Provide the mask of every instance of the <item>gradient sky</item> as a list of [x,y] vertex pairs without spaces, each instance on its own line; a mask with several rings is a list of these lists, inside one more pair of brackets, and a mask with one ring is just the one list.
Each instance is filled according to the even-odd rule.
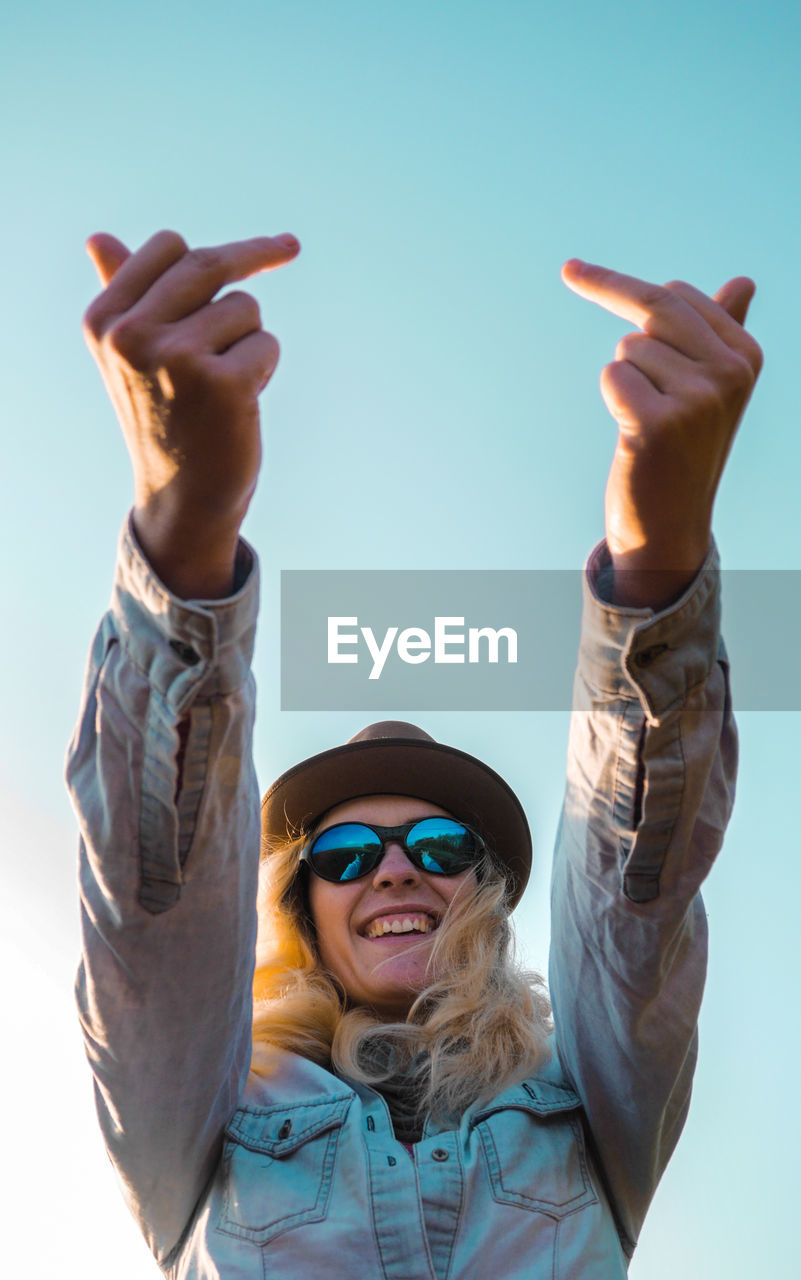
[[[571,295],[559,281],[560,262],[575,255],[655,280],[683,278],[712,293],[730,275],[751,274],[759,285],[749,324],[767,354],[764,372],[732,453],[714,523],[726,567],[801,570],[797,364],[801,171],[799,151],[801,11],[792,3],[680,0],[671,3],[351,2],[107,4],[32,0],[0,19],[3,280],[1,400],[4,702],[1,777],[6,1140],[14,1156],[3,1271],[15,1275],[143,1280],[158,1273],[123,1206],[97,1136],[70,989],[77,958],[74,823],[60,777],[91,633],[108,599],[116,535],[131,496],[127,457],[99,378],[83,345],[79,319],[97,288],[82,242],[101,229],[137,246],[158,227],[175,227],[194,245],[291,229],[304,245],[298,261],[251,284],[282,347],[281,365],[265,397],[265,467],[245,532],[263,556],[263,606],[256,661],[260,697],[255,757],[263,786],[293,762],[355,733],[364,716],[279,711],[278,598],[280,569],[577,568],[602,531],[602,494],[615,431],[598,394],[598,374],[627,325]],[[798,903],[801,844],[792,814],[798,789],[800,715],[750,712],[741,716],[742,773],[731,835],[705,890],[712,949],[695,1094],[687,1130],[657,1196],[630,1273],[635,1280],[799,1274],[797,1215]],[[514,785],[529,812],[539,857],[527,901],[518,914],[523,951],[533,965],[546,966],[548,864],[561,795],[567,719],[563,714],[426,714],[428,731],[487,760]],[[796,663],[798,635],[765,635],[764,663]],[[452,506],[432,502],[434,482],[451,486]]]

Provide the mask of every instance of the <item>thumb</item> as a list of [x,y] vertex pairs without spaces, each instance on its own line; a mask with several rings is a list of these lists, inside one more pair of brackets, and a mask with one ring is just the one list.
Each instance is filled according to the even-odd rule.
[[749,305],[754,295],[756,288],[754,281],[747,277],[736,277],[724,284],[713,296],[714,300],[740,324],[744,325]]
[[96,269],[101,282],[104,287],[108,284],[124,261],[130,256],[130,252],[123,243],[108,233],[97,233],[89,237],[86,243],[86,249]]

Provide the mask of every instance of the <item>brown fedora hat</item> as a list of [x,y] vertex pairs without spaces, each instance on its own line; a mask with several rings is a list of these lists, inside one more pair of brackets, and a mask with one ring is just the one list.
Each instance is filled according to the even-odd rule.
[[344,744],[308,758],[286,771],[267,791],[262,802],[262,830],[267,844],[295,836],[300,828],[308,829],[330,808],[357,797],[378,794],[410,795],[437,804],[479,831],[502,866],[510,873],[511,906],[517,906],[529,878],[532,855],[531,834],[522,805],[508,784],[486,764],[465,752],[438,742],[416,725],[399,721],[385,721],[369,725]]

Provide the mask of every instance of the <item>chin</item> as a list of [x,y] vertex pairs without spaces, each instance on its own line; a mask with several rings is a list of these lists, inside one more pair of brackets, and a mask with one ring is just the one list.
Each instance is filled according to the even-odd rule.
[[422,971],[418,970],[397,975],[393,982],[374,987],[366,994],[367,998],[364,1002],[370,1004],[380,1016],[401,1020],[405,1019],[419,993],[424,990],[429,981],[424,966]]

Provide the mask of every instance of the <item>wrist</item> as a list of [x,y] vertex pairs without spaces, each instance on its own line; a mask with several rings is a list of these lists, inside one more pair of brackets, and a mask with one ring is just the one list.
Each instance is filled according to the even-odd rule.
[[182,599],[221,599],[234,591],[240,520],[215,521],[199,519],[197,513],[168,513],[137,505],[133,512],[133,529],[141,550],[159,579],[172,594]]
[[609,545],[613,577],[611,589],[612,602],[616,605],[661,610],[678,600],[695,578],[706,560],[712,536],[708,534],[704,542],[684,547],[676,546],[656,547],[645,544],[633,549],[624,551]]

